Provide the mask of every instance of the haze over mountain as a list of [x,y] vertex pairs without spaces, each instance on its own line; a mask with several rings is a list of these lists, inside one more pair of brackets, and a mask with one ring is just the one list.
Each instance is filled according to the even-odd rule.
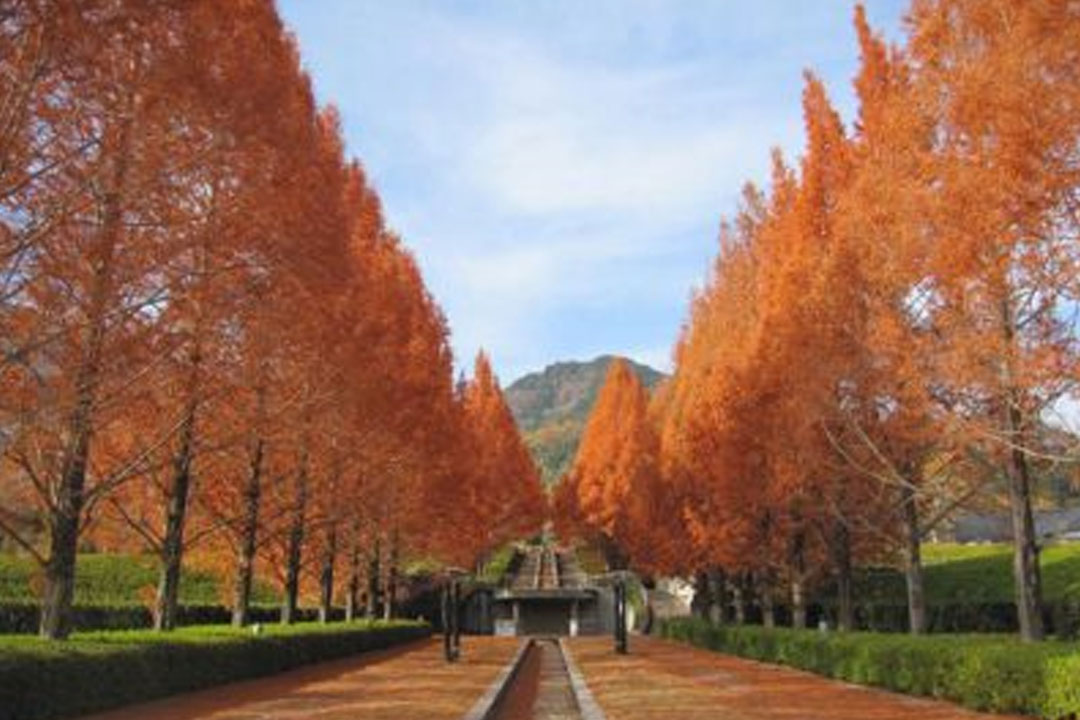
[[[610,364],[616,356],[604,355],[589,361],[565,361],[552,364],[542,370],[521,377],[505,389],[505,398],[542,473],[545,485],[552,485],[568,470],[576,453],[582,432]],[[624,358],[650,391],[667,376],[653,368]]]

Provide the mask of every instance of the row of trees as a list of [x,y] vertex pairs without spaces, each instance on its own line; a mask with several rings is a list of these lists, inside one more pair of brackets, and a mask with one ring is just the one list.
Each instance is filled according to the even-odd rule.
[[351,617],[365,588],[372,613],[385,574],[389,599],[404,552],[457,563],[476,563],[490,548],[540,523],[544,499],[485,358],[479,358],[475,380],[455,388],[445,319],[428,293],[413,259],[384,223],[380,204],[359,163],[345,159],[335,110],[317,107],[296,50],[269,0],[17,0],[0,9],[0,532],[42,565],[42,636],[65,637],[70,630],[76,553],[82,543],[147,550],[160,558],[161,575],[154,605],[156,627],[173,627],[184,554],[195,547],[230,571],[235,624],[246,623],[257,559],[283,587],[283,620],[294,618],[303,576],[317,577],[323,617],[341,593]]
[[[1014,529],[1016,598],[1022,638],[1043,637],[1038,547],[1032,513],[1033,485],[1040,466],[1072,455],[1048,442],[1048,416],[1076,389],[1080,243],[1080,11],[1066,0],[913,0],[904,47],[890,47],[868,27],[862,7],[854,15],[862,61],[854,84],[860,106],[853,128],[846,128],[816,76],[807,73],[802,102],[807,144],[795,167],[775,152],[770,188],[745,187],[737,217],[721,226],[720,251],[705,288],[696,295],[675,353],[675,375],[647,405],[639,384],[619,365],[612,370],[572,471],[558,492],[557,503],[581,531],[603,538],[644,570],[752,577],[768,614],[774,596],[787,587],[796,624],[805,624],[805,586],[825,567],[837,585],[839,627],[853,627],[852,566],[901,554],[906,568],[911,631],[922,632],[926,625],[919,543],[942,518],[972,498],[1005,496]],[[598,464],[598,453],[618,460]]]

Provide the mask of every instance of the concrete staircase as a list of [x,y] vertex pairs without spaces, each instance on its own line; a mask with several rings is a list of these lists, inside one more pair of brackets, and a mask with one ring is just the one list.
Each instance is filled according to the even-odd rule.
[[586,585],[588,580],[587,576],[580,567],[575,552],[563,550],[554,554],[562,587],[571,588],[580,588]]
[[539,577],[541,558],[540,549],[531,547],[524,550],[524,558],[517,571],[511,583],[511,589],[517,591],[536,589],[539,583]]
[[549,548],[546,547],[541,550],[540,559],[540,569],[538,575],[538,589],[558,589],[562,587],[560,579],[559,567],[555,553]]
[[512,590],[549,590],[582,588],[588,586],[588,577],[581,569],[573,551],[548,547],[528,547],[523,550],[523,558],[516,572],[509,581]]
[[604,613],[611,614],[609,593],[593,585],[589,577],[582,569],[573,550],[547,545],[521,548],[503,590],[496,600],[502,603],[496,610],[496,623],[512,619],[514,631],[519,634],[557,635],[562,634],[594,634],[606,631],[607,625],[604,621]]

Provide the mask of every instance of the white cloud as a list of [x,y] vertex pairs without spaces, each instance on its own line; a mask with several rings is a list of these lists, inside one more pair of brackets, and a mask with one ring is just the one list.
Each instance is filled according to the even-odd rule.
[[647,348],[631,349],[624,352],[626,356],[638,362],[649,366],[664,373],[670,373],[672,370],[672,346],[668,344]]
[[[298,31],[302,50],[323,97],[340,103],[351,149],[363,156],[385,202],[389,221],[415,250],[432,290],[447,312],[460,362],[467,363],[479,345],[490,350],[505,380],[556,359],[617,351],[665,368],[692,286],[703,276],[720,215],[730,211],[743,180],[766,177],[770,146],[781,145],[790,155],[800,147],[799,80],[803,65],[817,65],[843,108],[850,108],[849,78],[856,52],[850,35],[850,4],[793,11],[786,2],[763,0],[752,7],[706,0],[571,0],[446,3],[364,0],[281,0],[282,9]],[[899,0],[870,0],[878,18],[897,17]]]
[[[706,60],[655,66],[589,64],[552,55],[550,50],[520,38],[501,36],[495,29],[444,18],[438,24],[428,17],[430,50],[469,87],[471,121],[456,152],[447,159],[445,117],[437,111],[417,116],[415,134],[429,151],[451,161],[441,169],[457,182],[466,183],[491,212],[508,215],[549,215],[567,213],[621,213],[626,220],[650,219],[657,228],[685,222],[687,213],[716,213],[723,193],[734,192],[745,178],[746,168],[764,169],[770,144],[786,144],[799,135],[798,108],[777,135],[775,126],[761,120],[751,98],[756,91],[751,81],[715,83],[715,67]],[[715,114],[718,105],[727,108],[722,116]]]
[[1062,430],[1080,436],[1080,398],[1074,393],[1068,393],[1059,398],[1043,412],[1043,421]]

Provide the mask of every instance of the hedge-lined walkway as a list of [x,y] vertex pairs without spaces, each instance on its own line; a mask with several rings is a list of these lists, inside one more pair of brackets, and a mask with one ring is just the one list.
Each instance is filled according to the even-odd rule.
[[980,714],[946,703],[854,686],[795,670],[723,655],[656,638],[631,637],[631,655],[618,657],[612,650],[610,638],[575,638],[569,645],[590,689],[609,720],[707,720],[903,720],[1008,720],[1009,716]]
[[502,667],[509,662],[520,642],[515,638],[463,638],[463,660],[451,665],[443,662],[441,644],[435,639],[310,667],[262,679],[247,681],[91,716],[83,720],[273,720],[297,720],[316,718],[320,720],[402,720],[406,719],[459,720],[490,685]]

